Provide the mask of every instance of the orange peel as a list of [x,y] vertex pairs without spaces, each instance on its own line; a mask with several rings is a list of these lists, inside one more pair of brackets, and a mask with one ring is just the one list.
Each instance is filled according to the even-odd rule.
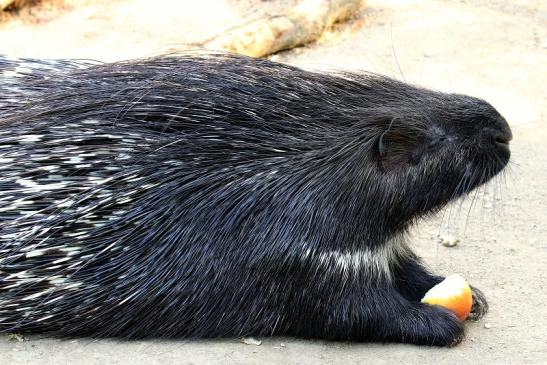
[[466,319],[471,311],[472,303],[472,292],[470,287],[463,277],[457,274],[453,274],[448,276],[441,282],[429,290],[425,295],[421,301],[428,304],[441,306],[453,312],[462,321]]

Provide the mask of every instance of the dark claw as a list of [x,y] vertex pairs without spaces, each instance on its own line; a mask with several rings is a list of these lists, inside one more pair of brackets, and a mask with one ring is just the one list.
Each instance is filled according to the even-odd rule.
[[472,292],[473,304],[468,319],[476,321],[482,318],[487,314],[489,307],[486,299],[483,293],[478,289],[472,286],[471,285]]

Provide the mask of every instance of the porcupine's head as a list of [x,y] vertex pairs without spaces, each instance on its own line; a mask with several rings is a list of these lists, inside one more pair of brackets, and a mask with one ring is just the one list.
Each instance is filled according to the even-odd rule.
[[362,123],[356,123],[361,134],[366,135],[369,147],[369,172],[378,183],[374,188],[376,197],[383,201],[379,209],[387,213],[387,221],[393,230],[403,226],[412,219],[439,209],[452,200],[468,193],[473,189],[487,182],[504,168],[510,157],[509,142],[513,136],[506,121],[487,101],[465,95],[443,93],[420,88],[380,76],[371,76],[364,81],[362,104],[354,110],[363,112]]

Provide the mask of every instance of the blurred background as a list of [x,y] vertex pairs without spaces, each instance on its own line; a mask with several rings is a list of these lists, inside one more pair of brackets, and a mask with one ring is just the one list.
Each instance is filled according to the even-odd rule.
[[160,364],[213,363],[346,364],[371,362],[375,364],[409,363],[436,364],[542,364],[547,363],[546,327],[547,229],[547,1],[539,0],[283,0],[0,0],[0,54],[18,57],[58,58],[87,58],[105,61],[115,61],[197,49],[218,49],[264,57],[310,69],[343,69],[372,71],[443,91],[469,94],[489,101],[504,115],[513,129],[512,162],[504,175],[462,202],[458,202],[416,228],[412,238],[414,246],[433,270],[443,274],[458,272],[484,291],[490,303],[491,313],[481,322],[468,324],[468,339],[455,349],[430,349],[401,345],[351,344],[291,339],[262,339],[259,346],[240,343],[238,339],[217,341],[153,341],[77,340],[65,341],[36,338],[25,340],[0,338],[0,364],[101,364],[105,363]]

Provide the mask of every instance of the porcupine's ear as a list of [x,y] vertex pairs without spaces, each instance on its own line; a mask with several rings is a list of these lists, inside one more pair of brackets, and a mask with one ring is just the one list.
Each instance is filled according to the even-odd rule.
[[387,124],[386,129],[377,137],[376,144],[377,159],[379,166],[382,171],[387,171],[408,165],[414,165],[418,163],[424,151],[424,136],[417,128],[410,128],[401,121],[393,117]]

